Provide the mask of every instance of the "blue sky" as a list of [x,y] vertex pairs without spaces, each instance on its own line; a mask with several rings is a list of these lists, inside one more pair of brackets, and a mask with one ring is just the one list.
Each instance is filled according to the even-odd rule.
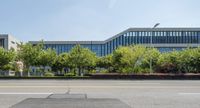
[[153,26],[157,22],[161,23],[160,27],[200,27],[200,0],[0,0],[0,32],[1,34],[5,33],[10,34],[23,41],[36,40],[60,40],[64,41],[79,40],[104,40],[128,28],[133,27],[149,27]]

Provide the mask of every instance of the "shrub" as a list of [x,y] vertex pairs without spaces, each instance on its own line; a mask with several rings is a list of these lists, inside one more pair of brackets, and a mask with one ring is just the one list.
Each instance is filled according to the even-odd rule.
[[105,74],[105,73],[109,73],[110,72],[106,69],[102,69],[104,70],[100,70],[100,73]]
[[47,72],[43,75],[46,77],[53,77],[55,75],[53,73]]
[[75,76],[75,73],[73,72],[69,72],[64,75],[65,76]]
[[174,52],[169,52],[161,54],[159,57],[156,70],[159,72],[166,73],[175,73],[180,72],[181,69],[180,64],[181,60],[180,59],[181,53],[177,51],[172,51]]

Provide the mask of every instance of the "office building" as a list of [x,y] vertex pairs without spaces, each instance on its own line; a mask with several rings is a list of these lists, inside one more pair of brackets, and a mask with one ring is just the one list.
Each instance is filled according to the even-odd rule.
[[10,35],[8,34],[0,34],[0,47],[2,47],[7,50],[14,49],[12,50],[17,50],[17,47],[20,42],[16,39]]
[[[44,47],[46,48],[50,48],[55,49],[58,54],[65,52],[69,52],[75,45],[79,44],[83,47],[88,48],[99,56],[103,56],[107,55],[111,53],[117,48],[120,46],[136,45],[138,44],[143,45],[148,47],[151,45],[156,48],[158,48],[159,51],[163,52],[172,51],[173,49],[178,50],[180,50],[189,47],[198,47],[200,43],[200,28],[153,28],[155,29],[149,28],[130,28],[118,34],[103,41],[44,41]],[[38,41],[30,41],[30,43],[34,44],[38,44],[40,42]],[[152,37],[152,42],[151,40]]]

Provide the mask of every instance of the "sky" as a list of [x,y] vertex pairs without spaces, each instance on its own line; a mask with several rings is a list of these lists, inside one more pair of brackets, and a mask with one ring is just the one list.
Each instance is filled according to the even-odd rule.
[[121,32],[131,27],[152,27],[156,23],[160,23],[160,27],[200,27],[200,0],[0,0],[0,34],[10,34],[16,38],[24,42],[31,41],[45,40],[48,41],[80,41],[104,40]]

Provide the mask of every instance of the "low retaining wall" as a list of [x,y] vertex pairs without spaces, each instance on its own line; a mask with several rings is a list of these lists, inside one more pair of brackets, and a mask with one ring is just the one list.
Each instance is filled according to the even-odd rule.
[[200,80],[200,75],[93,75],[92,78],[97,79],[121,79],[136,80]]
[[194,75],[119,75],[113,74],[115,75],[109,75],[103,74],[101,75],[95,75],[80,77],[65,77],[67,76],[59,77],[0,77],[0,79],[63,79],[68,80],[72,79],[79,80],[77,79],[86,80],[91,80],[89,79],[94,80],[96,79],[101,80],[114,80],[112,79],[117,80],[200,80],[200,74]]

